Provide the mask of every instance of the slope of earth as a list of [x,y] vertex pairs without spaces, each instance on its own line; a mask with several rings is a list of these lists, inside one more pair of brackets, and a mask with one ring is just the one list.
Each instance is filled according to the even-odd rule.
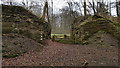
[[96,33],[87,40],[89,43],[100,47],[106,47],[106,48],[110,46],[112,47],[113,46],[118,47],[119,44],[118,43],[119,41],[114,37],[108,33],[107,33],[103,31],[100,31]]
[[7,59],[3,58],[3,66],[81,66],[83,62],[84,64],[84,59],[87,60],[88,64],[88,66],[118,66],[118,49],[114,46],[108,46],[107,48],[105,47],[98,47],[95,45],[78,45],[62,44],[57,42],[53,42],[50,40],[46,40],[45,42],[49,45],[47,45],[40,51],[39,52],[39,47],[37,51],[31,51],[27,53],[23,54],[20,56],[15,58],[11,58]]
[[22,7],[18,6],[14,6],[2,5],[2,32],[3,34],[16,33],[21,34],[30,38],[38,42],[39,42],[41,41],[40,36],[41,34],[45,34],[43,35],[47,36],[47,33],[49,28],[45,28],[50,24],[46,23],[48,22],[44,23],[39,19],[40,18],[36,16],[29,11]]
[[2,5],[2,17],[3,17],[2,21],[7,22],[26,22],[31,23],[35,22],[40,23],[41,22],[37,16],[33,14],[28,10],[20,6],[12,6],[6,5]]
[[13,58],[20,55],[20,54],[25,53],[29,51],[35,50],[35,49],[43,47],[42,46],[42,45],[33,40],[21,35],[15,34],[11,34],[13,33],[9,34],[3,34],[2,41],[3,39],[2,43],[3,41],[2,46],[2,53],[4,54],[2,54],[4,58]]
[[11,57],[15,57],[21,54],[21,53],[25,53],[26,52],[40,47],[41,48],[40,44],[43,39],[45,39],[43,36],[42,39],[41,38],[41,35],[42,37],[44,33],[44,36],[47,36],[47,32],[48,32],[46,28],[48,26],[48,22],[44,23],[39,19],[40,18],[36,16],[29,11],[22,7],[18,6],[12,6],[6,5],[2,5],[2,36],[3,42],[2,46],[3,48],[2,53],[3,51],[3,57],[7,57],[7,58]]
[[120,42],[120,26],[119,22],[114,22],[105,18],[98,15],[94,15],[87,18],[87,19],[82,22],[77,22],[77,26],[76,24],[72,25],[73,29],[72,27],[72,35],[73,37],[71,38],[75,39],[75,41],[83,42],[84,41],[88,39],[90,39],[88,38],[94,35],[94,34],[100,31],[104,31],[108,33],[112,36],[119,40]]

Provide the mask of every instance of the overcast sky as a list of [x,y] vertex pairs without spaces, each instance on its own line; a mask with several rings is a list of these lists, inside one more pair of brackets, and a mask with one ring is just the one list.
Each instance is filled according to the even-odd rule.
[[[64,6],[68,5],[66,4],[66,1],[72,1],[72,0],[53,0],[53,10],[55,14],[56,12],[59,12],[59,9],[63,8]],[[112,9],[112,15],[116,15],[116,10],[115,9]],[[12,0],[13,2],[19,2],[19,3],[22,2],[23,0]],[[29,1],[38,1],[39,3],[40,1],[46,1],[46,0],[29,0]],[[111,1],[111,2],[115,2],[115,0],[104,0],[104,1]],[[74,1],[80,2],[80,0],[73,0]],[[92,1],[92,0],[86,0],[86,1]],[[99,0],[95,0],[95,1],[99,1]],[[51,0],[48,0],[48,1],[51,1]],[[81,1],[84,1],[84,0],[81,0]],[[52,4],[50,3],[50,4]],[[100,1],[101,1],[101,0]]]

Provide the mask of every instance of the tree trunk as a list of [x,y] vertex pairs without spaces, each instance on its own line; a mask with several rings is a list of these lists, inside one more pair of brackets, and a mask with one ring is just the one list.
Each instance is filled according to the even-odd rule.
[[96,14],[99,14],[99,5],[100,7],[99,3],[101,2],[97,1],[97,7],[96,11],[97,9]]
[[95,8],[95,3],[94,2],[96,1],[92,0],[93,4],[93,8],[94,14],[96,13]]
[[46,7],[47,13],[48,25],[48,39],[52,38],[51,37],[51,26],[49,16],[49,12],[48,5],[48,1]]
[[120,17],[120,1],[116,0],[116,8],[117,16]]
[[110,17],[111,15],[111,0],[110,0],[109,7]]
[[86,5],[86,0],[84,0],[84,16],[88,15],[87,14]]
[[12,5],[12,1],[11,0],[9,1],[10,5],[11,7]]

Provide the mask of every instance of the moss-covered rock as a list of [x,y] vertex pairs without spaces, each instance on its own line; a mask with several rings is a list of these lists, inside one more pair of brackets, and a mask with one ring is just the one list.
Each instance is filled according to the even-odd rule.
[[39,33],[40,35],[41,31],[42,31],[45,38],[43,39],[47,39],[51,32],[50,29],[51,31],[50,24],[47,22],[43,23],[37,16],[33,14],[29,11],[22,7],[18,6],[12,6],[6,5],[2,5],[2,22],[3,20],[2,25],[3,30],[2,28],[2,30],[3,34],[14,33],[21,34],[28,37],[29,38],[33,39],[37,41],[38,41],[39,36],[38,38],[38,36],[34,36]]
[[73,34],[73,38],[79,40],[81,42],[82,42],[86,40],[94,34],[100,31],[104,31],[110,34],[119,40],[120,40],[120,28],[119,30],[120,26],[117,25],[120,25],[120,24],[107,19],[97,15],[93,15],[95,16],[90,16],[89,18],[82,22],[79,22],[79,25],[76,25],[74,24],[72,32]]
[[50,24],[47,22],[43,23],[37,16],[33,14],[29,11],[22,7],[18,6],[12,6],[6,5],[2,5],[2,32],[3,38],[2,36],[3,45],[2,43],[3,51],[2,49],[3,53],[3,57],[9,58],[18,56],[19,55],[22,53],[32,50],[39,48],[39,44],[41,48],[41,46],[40,41],[41,43],[41,37],[42,39],[42,40],[47,39],[50,34]]

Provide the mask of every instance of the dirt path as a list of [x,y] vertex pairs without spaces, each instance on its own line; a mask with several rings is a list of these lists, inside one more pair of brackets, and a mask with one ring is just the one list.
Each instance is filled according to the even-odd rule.
[[91,66],[107,66],[118,65],[118,61],[117,63],[118,57],[118,51],[116,47],[111,47],[105,48],[88,45],[83,46],[81,45],[73,45],[63,44],[55,42],[53,42],[50,40],[46,40],[46,44],[47,43],[49,44],[47,45],[41,50],[39,50],[39,47],[36,51],[32,51],[24,54],[20,56],[15,58],[11,58],[7,59],[3,58],[3,66],[30,66],[28,65],[33,66],[41,66],[39,65],[44,66],[74,66],[72,65],[78,66],[82,66],[80,65],[84,62],[83,59],[86,59],[88,62],[90,67]]

